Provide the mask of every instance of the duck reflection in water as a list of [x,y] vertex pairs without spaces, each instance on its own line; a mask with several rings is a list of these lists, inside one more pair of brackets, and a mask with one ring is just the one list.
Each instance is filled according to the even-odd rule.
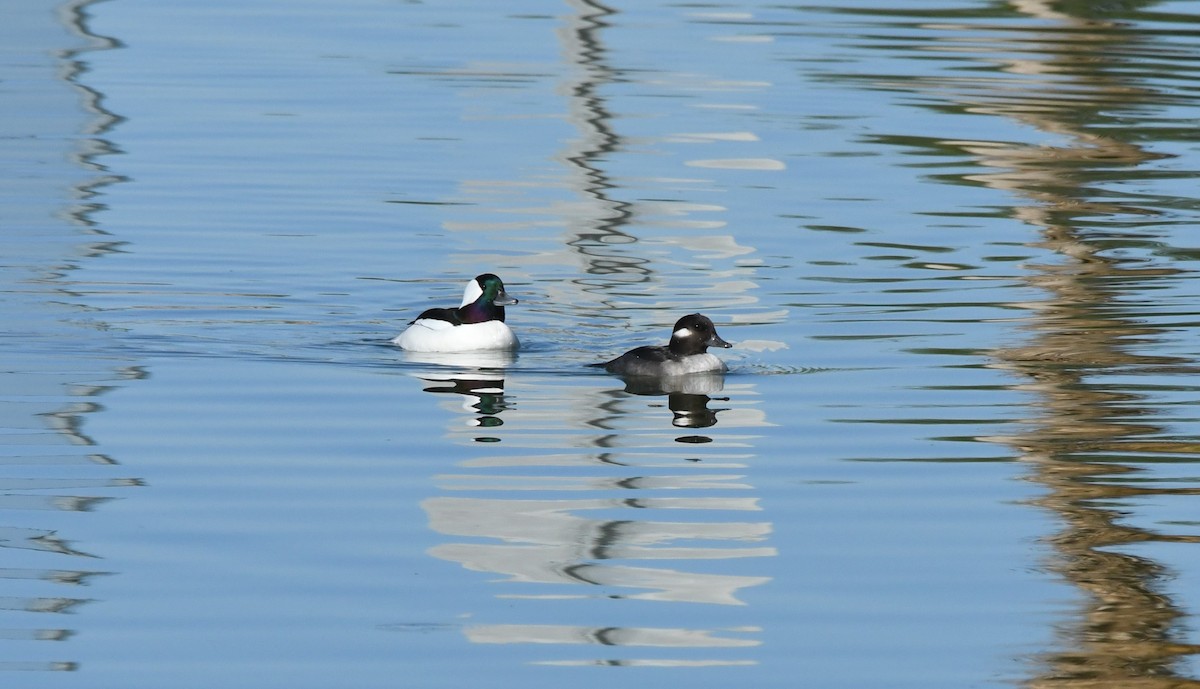
[[[724,386],[724,374],[719,372],[661,378],[623,377],[626,393],[642,396],[667,396],[667,407],[673,412],[672,426],[683,428],[706,428],[717,424],[717,414],[728,409],[722,408],[710,408],[709,403],[714,400],[727,402],[728,398],[711,396],[722,391]],[[685,442],[708,442],[712,439],[695,436]]]
[[[489,428],[504,425],[500,415],[507,407],[504,394],[505,368],[516,360],[515,354],[509,351],[481,351],[466,353],[407,353],[407,359],[415,363],[435,364],[445,367],[445,371],[419,373],[417,377],[428,384],[422,391],[438,394],[457,394],[463,397],[462,409],[476,415],[472,425],[483,428]],[[481,437],[475,439],[480,442],[496,442],[495,438]]]

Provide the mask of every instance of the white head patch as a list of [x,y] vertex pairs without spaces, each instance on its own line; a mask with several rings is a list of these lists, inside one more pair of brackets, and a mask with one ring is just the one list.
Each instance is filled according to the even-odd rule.
[[465,289],[461,306],[465,306],[474,303],[483,293],[482,289],[476,279],[471,279],[467,284]]
[[673,338],[685,339],[690,337],[694,334],[691,330],[685,327],[680,329],[673,332],[672,337]]

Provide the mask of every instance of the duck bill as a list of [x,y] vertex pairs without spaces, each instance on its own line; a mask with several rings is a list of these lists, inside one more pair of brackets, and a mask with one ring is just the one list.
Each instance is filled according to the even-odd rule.
[[503,306],[514,305],[518,303],[518,300],[509,296],[504,290],[501,290],[492,301],[497,306]]
[[718,335],[714,333],[710,339],[705,343],[707,347],[712,347],[733,348],[732,344],[724,340]]

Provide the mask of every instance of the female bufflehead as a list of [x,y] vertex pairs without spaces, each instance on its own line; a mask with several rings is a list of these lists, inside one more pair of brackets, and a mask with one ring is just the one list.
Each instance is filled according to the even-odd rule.
[[504,306],[518,303],[516,299],[509,297],[500,278],[487,272],[478,276],[467,283],[461,306],[457,308],[431,308],[421,313],[406,330],[390,341],[406,350],[421,352],[461,352],[483,350],[513,350],[519,347],[519,340],[505,323]]
[[724,373],[728,368],[720,359],[706,351],[709,346],[731,348],[731,344],[723,340],[717,333],[714,325],[710,319],[700,314],[691,314],[676,321],[669,344],[665,346],[644,346],[636,348],[609,362],[591,365],[605,368],[608,372],[628,377],[671,377],[697,373]]

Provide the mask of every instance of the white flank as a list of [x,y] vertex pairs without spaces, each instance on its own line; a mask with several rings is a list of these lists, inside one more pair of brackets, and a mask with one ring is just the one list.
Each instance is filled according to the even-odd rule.
[[662,364],[661,372],[663,376],[670,377],[688,376],[694,374],[703,374],[724,373],[727,369],[726,364],[717,357],[709,353],[686,356],[678,361],[667,361]]
[[391,342],[407,350],[421,352],[461,352],[485,350],[514,350],[519,348],[519,341],[509,327],[501,321],[489,321],[482,323],[454,326],[446,322],[432,319],[419,319]]

